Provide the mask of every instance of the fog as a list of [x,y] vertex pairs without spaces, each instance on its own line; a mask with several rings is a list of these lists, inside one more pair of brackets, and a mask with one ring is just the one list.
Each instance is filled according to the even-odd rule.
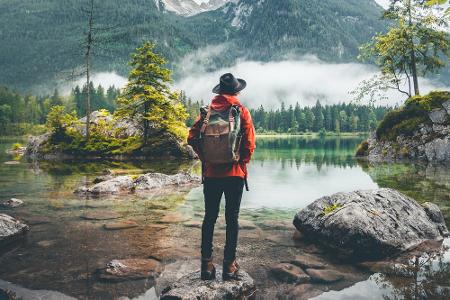
[[[227,72],[231,72],[237,77],[245,79],[248,85],[240,97],[249,107],[256,107],[262,104],[267,107],[278,107],[282,101],[288,105],[298,102],[302,105],[314,105],[317,100],[327,104],[352,101],[352,97],[349,93],[356,88],[361,81],[370,78],[378,73],[377,69],[373,66],[356,63],[326,63],[313,56],[308,56],[297,60],[264,63],[253,61],[241,61],[232,67],[222,69],[212,72],[205,72],[199,64],[190,64],[194,66],[191,70],[184,70],[184,76],[174,84],[175,88],[185,91],[187,95],[194,99],[208,101],[213,95],[211,91],[214,85],[218,83],[220,75]],[[429,80],[420,78],[421,92],[426,93],[431,90],[445,87]],[[396,104],[405,100],[403,95],[394,91],[389,91],[389,102],[385,101],[377,102],[381,104]]]
[[[203,49],[186,56],[180,63],[181,68],[177,71],[180,79],[173,83],[173,89],[182,90],[194,100],[201,100],[208,102],[214,95],[211,90],[219,81],[219,77],[224,73],[231,72],[237,77],[246,79],[248,86],[240,95],[242,102],[251,107],[257,107],[261,104],[268,108],[278,108],[281,102],[289,105],[298,102],[303,106],[309,106],[314,105],[318,99],[324,104],[329,104],[352,101],[352,97],[349,93],[357,87],[360,82],[378,74],[377,67],[356,63],[326,63],[311,55],[294,60],[288,60],[276,62],[238,61],[234,66],[213,71],[208,71],[208,64],[214,56],[218,55],[224,49],[223,45]],[[126,85],[127,79],[115,73],[102,72],[93,74],[92,79],[96,86],[100,84],[106,88],[112,85],[122,88]],[[393,105],[401,103],[406,99],[404,95],[392,90],[388,92],[388,100],[377,101],[376,104],[384,104]],[[426,94],[429,90],[447,88],[440,83],[421,78],[420,83],[421,93]],[[72,87],[84,84],[84,78],[79,78],[60,89],[62,93],[69,94]]]
[[[95,73],[91,75],[91,80],[96,87],[100,84],[106,89],[109,87],[114,85],[117,88],[124,88],[127,82],[127,79],[121,76],[114,72],[98,72],[100,73]],[[86,77],[80,77],[68,83],[64,83],[59,89],[61,93],[66,95],[70,93],[71,89],[77,86],[84,86],[86,81]]]

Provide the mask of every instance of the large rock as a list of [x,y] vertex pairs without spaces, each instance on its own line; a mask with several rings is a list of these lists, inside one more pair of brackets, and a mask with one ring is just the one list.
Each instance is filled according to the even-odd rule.
[[172,284],[162,291],[160,299],[170,300],[217,300],[222,299],[226,300],[243,299],[254,299],[256,294],[256,288],[252,278],[245,271],[240,271],[240,279],[231,281],[222,281],[221,276],[221,269],[218,268],[215,280],[204,281],[200,279],[200,271],[194,272],[187,275]]
[[199,177],[184,173],[180,173],[173,175],[169,175],[158,173],[147,173],[149,174],[142,175],[134,179],[130,176],[120,176],[101,182],[89,187],[83,186],[76,189],[74,193],[81,194],[101,195],[110,194],[114,194],[130,192],[146,192],[182,186],[197,185],[201,182]]
[[8,242],[17,238],[21,236],[29,230],[29,227],[25,224],[24,224],[10,216],[5,214],[0,214],[0,244]]
[[440,138],[435,139],[430,142],[429,142],[424,145],[425,153],[426,156],[429,161],[439,161],[437,162],[446,161],[450,161],[450,137],[445,137],[447,138],[438,139]]
[[450,114],[450,100],[447,101],[442,104],[442,105],[446,111],[449,116]]
[[379,258],[398,253],[412,248],[428,240],[434,240],[439,241],[449,234],[442,217],[438,213],[438,208],[430,204],[423,207],[414,200],[392,189],[376,189],[378,190],[359,191],[347,193],[338,193],[331,196],[326,196],[317,200],[301,211],[294,218],[294,226],[307,237],[318,243],[334,249],[343,255],[351,256],[355,258]]
[[74,193],[82,193],[95,195],[108,194],[114,194],[126,192],[131,192],[134,187],[134,182],[131,176],[119,176],[112,179],[98,183],[90,187],[83,186],[76,189]]
[[433,109],[428,115],[430,119],[433,123],[440,124],[444,124],[447,122],[448,116],[447,111],[444,109]]
[[169,175],[158,173],[149,173],[144,175],[139,176],[134,182],[136,192],[137,191],[146,191],[150,190],[166,188],[167,187],[180,186],[200,183],[200,178],[187,173],[180,173],[173,175]]

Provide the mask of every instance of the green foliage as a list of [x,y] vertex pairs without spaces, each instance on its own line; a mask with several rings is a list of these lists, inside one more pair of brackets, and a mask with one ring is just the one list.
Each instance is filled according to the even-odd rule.
[[435,91],[423,96],[416,96],[412,97],[406,101],[405,105],[388,113],[380,123],[376,131],[377,138],[384,140],[388,140],[395,141],[398,135],[412,135],[414,131],[418,129],[418,125],[425,123],[429,123],[428,112],[435,108],[440,108],[442,104],[450,99],[450,93],[445,91]]
[[[413,95],[412,89],[415,95],[419,94],[418,76],[425,76],[431,73],[435,73],[440,69],[444,68],[450,51],[450,41],[448,32],[442,29],[447,26],[447,17],[438,15],[433,6],[441,1],[428,1],[427,5],[423,5],[424,1],[414,0],[391,0],[391,5],[384,13],[384,18],[392,22],[389,30],[385,33],[377,33],[370,42],[360,47],[360,59],[367,61],[373,60],[383,74],[365,82],[359,89],[361,93],[357,97],[361,98],[365,95],[373,95],[374,91],[384,91],[388,89],[395,89],[409,97]],[[405,91],[402,86],[405,81],[409,88]]]
[[23,148],[23,145],[19,143],[14,143],[12,146],[12,150],[19,150],[22,146]]
[[342,205],[337,203],[335,203],[329,206],[325,206],[323,209],[322,215],[325,215],[329,214],[342,207]]
[[178,100],[179,95],[170,90],[169,84],[171,81],[171,71],[165,67],[166,61],[163,56],[153,52],[155,45],[149,42],[145,42],[132,56],[130,64],[133,68],[128,78],[129,82],[124,90],[123,96],[118,99],[119,107],[117,113],[118,116],[132,116],[140,119],[144,126],[144,145],[147,141],[149,136],[161,136],[168,133],[176,137],[181,141],[187,137],[187,130],[185,123],[187,116],[185,108]]
[[[75,112],[69,113],[64,113],[64,107],[58,106],[54,106],[48,116],[47,126],[52,134],[50,142],[44,152],[60,152],[78,155],[110,155],[131,154],[140,149],[142,145],[140,137],[132,136],[124,138],[115,137],[113,134],[112,124],[100,119],[96,123],[91,125],[91,137],[88,142],[79,131],[84,126],[76,117]],[[105,116],[110,114],[105,110],[99,111]]]
[[360,156],[361,157],[366,155],[367,153],[368,147],[369,145],[367,140],[365,140],[358,145],[356,153],[356,156]]

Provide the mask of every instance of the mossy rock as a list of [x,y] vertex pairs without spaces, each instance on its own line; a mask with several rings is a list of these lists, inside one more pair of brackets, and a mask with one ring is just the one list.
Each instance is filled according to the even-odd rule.
[[434,91],[424,96],[415,96],[408,99],[403,106],[388,113],[380,123],[376,131],[377,138],[381,140],[386,140],[395,141],[396,137],[400,135],[411,136],[415,130],[417,130],[420,124],[426,124],[431,122],[427,114],[434,109],[443,107],[443,103],[450,100],[450,92],[446,91]]

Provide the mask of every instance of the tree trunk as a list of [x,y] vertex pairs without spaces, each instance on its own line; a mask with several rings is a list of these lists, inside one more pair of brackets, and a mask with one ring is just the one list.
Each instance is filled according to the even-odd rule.
[[[414,90],[415,95],[420,95],[418,79],[417,70],[415,53],[414,50],[411,53],[411,68],[413,80]],[[411,43],[413,43],[412,40]]]
[[149,126],[149,122],[147,118],[147,117],[149,106],[148,102],[145,102],[144,105],[144,134],[143,139],[144,137],[143,143],[145,147],[147,144],[148,136]]
[[89,19],[89,27],[87,39],[86,52],[85,56],[86,62],[86,85],[87,90],[86,103],[86,140],[89,141],[90,137],[90,124],[91,104],[91,100],[90,77],[90,62],[91,48],[93,40],[92,38],[93,26],[93,16],[94,4],[94,0],[91,0],[90,4]]
[[[419,88],[416,59],[415,50],[413,38],[414,37],[410,36],[411,52],[411,72],[413,79],[414,91],[415,95],[420,95]],[[408,0],[407,5],[408,5],[409,23],[410,29],[412,26],[412,19],[411,4],[411,0]]]

